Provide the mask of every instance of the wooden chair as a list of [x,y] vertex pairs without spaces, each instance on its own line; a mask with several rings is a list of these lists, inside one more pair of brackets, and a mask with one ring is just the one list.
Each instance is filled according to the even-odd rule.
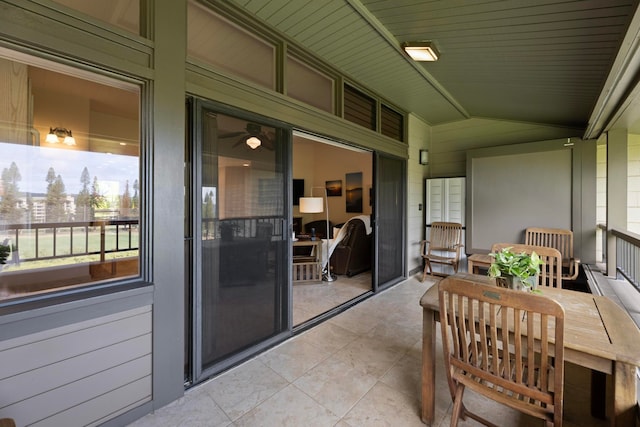
[[458,270],[462,242],[462,226],[460,223],[446,222],[433,222],[430,228],[430,239],[421,241],[421,247],[420,252],[425,264],[423,274],[422,281],[426,279],[427,269],[433,276],[433,271],[431,263],[443,264],[452,266],[455,274]]
[[549,247],[508,243],[494,243],[491,248],[491,252],[498,252],[504,248],[511,247],[513,252],[518,253],[523,253],[531,254],[534,250],[544,263],[540,268],[540,274],[538,284],[540,286],[544,286],[562,288],[562,258],[560,253],[557,249]]
[[563,275],[564,280],[574,280],[578,277],[580,260],[574,257],[573,233],[571,230],[551,228],[530,227],[525,230],[525,244],[532,245],[552,247],[558,250],[562,256],[563,267],[566,271]]
[[459,417],[464,419],[468,416],[485,425],[495,425],[466,409],[463,402],[464,390],[468,388],[488,398],[545,421],[547,426],[562,427],[563,405],[564,358],[563,339],[564,335],[564,311],[561,305],[552,299],[531,293],[464,281],[454,277],[450,277],[439,283],[439,302],[445,366],[451,395],[454,403],[450,426],[457,426]]

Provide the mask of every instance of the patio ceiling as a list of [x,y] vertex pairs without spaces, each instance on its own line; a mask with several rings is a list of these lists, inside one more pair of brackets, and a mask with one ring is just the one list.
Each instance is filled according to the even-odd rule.
[[[624,71],[625,64],[615,64],[621,45],[625,50],[625,36],[629,28],[634,28],[633,21],[638,2],[634,0],[588,0],[566,1],[542,0],[484,1],[366,0],[231,0],[237,5],[284,34],[342,72],[399,107],[415,114],[433,126],[474,117],[573,127],[586,132],[591,121],[602,120],[600,94],[610,91],[610,76],[618,73],[617,66]],[[409,59],[400,48],[403,41],[433,40],[442,54],[440,60],[433,63],[416,63]]]

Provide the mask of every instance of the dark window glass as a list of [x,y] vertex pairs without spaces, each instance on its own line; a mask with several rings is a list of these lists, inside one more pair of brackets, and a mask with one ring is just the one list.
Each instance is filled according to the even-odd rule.
[[344,119],[372,130],[376,130],[376,101],[372,98],[352,87],[348,85],[344,85]]
[[403,141],[403,134],[404,122],[402,114],[399,113],[384,105],[382,105],[381,110],[381,133],[384,135],[399,141]]

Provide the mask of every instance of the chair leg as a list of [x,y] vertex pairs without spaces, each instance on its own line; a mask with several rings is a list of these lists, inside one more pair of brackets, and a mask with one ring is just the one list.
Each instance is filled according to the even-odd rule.
[[421,281],[424,282],[425,279],[427,274],[427,270],[429,270],[429,274],[433,274],[431,265],[428,259],[425,259],[425,266],[423,270],[423,276]]
[[460,416],[463,414],[464,409],[462,400],[463,400],[464,389],[464,385],[458,383],[456,390],[454,399],[454,403],[452,411],[450,427],[457,427]]

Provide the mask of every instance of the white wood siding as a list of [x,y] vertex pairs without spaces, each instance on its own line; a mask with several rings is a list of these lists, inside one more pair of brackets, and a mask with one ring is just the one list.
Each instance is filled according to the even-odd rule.
[[0,342],[0,416],[14,418],[19,426],[52,426],[97,425],[151,399],[151,357],[152,339],[151,306],[145,306],[102,317],[15,338]]

